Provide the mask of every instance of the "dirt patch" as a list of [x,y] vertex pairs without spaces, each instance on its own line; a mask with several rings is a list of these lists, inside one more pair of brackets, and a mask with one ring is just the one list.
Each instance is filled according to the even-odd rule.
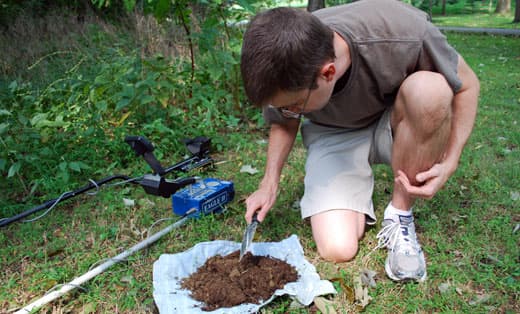
[[212,311],[222,307],[231,307],[245,303],[258,303],[271,297],[275,290],[283,288],[286,283],[293,282],[298,279],[298,274],[294,267],[281,260],[267,256],[255,256],[248,251],[239,263],[239,250],[225,256],[218,255],[210,258],[194,273],[181,281],[181,287],[191,291],[191,295],[194,299],[205,303],[201,310]]

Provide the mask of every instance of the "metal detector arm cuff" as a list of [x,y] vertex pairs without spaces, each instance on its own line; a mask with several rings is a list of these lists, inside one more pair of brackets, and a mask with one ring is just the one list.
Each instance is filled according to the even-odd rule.
[[142,136],[125,136],[125,142],[127,142],[135,152],[137,156],[142,155],[145,160],[153,170],[156,173],[162,176],[166,173],[164,169],[153,153],[154,147],[152,143],[146,138]]

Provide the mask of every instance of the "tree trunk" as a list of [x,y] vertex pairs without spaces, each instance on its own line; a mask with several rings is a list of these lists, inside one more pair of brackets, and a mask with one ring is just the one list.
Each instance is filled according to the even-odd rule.
[[495,13],[500,14],[502,14],[507,13],[511,11],[511,0],[498,0],[497,5],[495,12]]
[[513,21],[513,23],[520,23],[520,0],[516,0],[515,17]]
[[446,14],[446,0],[442,0],[442,15],[445,16]]
[[308,12],[312,12],[325,7],[325,0],[308,0],[307,10]]
[[433,14],[432,16],[432,14],[433,0],[429,0],[428,3],[428,15],[429,13],[428,20],[431,21],[432,19]]

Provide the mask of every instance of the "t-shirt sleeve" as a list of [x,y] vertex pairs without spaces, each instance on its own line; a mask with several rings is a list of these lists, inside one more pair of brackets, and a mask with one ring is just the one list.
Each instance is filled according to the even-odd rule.
[[452,89],[456,93],[461,88],[462,83],[457,73],[458,59],[458,54],[452,46],[447,41],[446,37],[434,25],[430,24],[427,28],[424,37],[422,50],[419,57],[418,68],[417,70],[428,70],[440,73],[444,76]]

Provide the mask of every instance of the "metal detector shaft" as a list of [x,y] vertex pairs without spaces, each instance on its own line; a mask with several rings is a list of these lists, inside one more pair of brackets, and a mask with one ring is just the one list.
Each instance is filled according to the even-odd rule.
[[89,280],[100,274],[115,264],[124,260],[136,252],[152,244],[172,230],[184,224],[191,217],[185,217],[156,233],[135,245],[129,249],[114,257],[84,274],[65,284],[59,289],[48,294],[17,311],[16,314],[26,314],[31,312],[60,297],[70,291],[78,287]]
[[117,179],[128,180],[131,178],[124,175],[114,175],[109,177],[104,178],[94,183],[91,183],[81,188],[71,192],[66,193],[60,197],[55,199],[50,200],[42,204],[31,209],[25,211],[12,217],[6,218],[0,221],[0,227],[6,226],[13,222],[20,220],[32,214],[42,210],[47,209],[54,205],[57,201],[61,201],[66,200],[90,190],[98,187],[109,182]]
[[164,172],[165,174],[169,173],[173,171],[178,171],[187,172],[193,169],[205,166],[212,163],[213,159],[209,157],[202,158],[198,156],[193,156],[189,158],[171,166],[165,169]]

